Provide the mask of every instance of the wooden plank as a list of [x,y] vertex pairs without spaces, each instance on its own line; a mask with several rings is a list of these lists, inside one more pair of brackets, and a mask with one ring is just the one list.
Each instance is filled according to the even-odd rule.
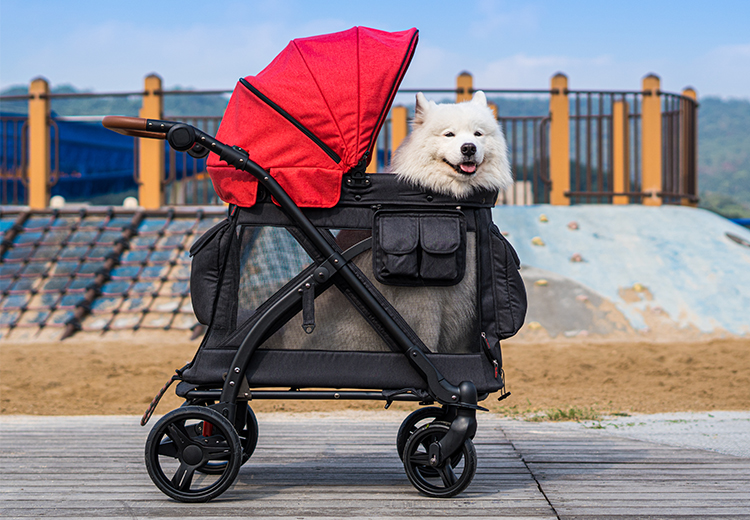
[[478,472],[470,488],[452,500],[437,500],[421,497],[408,483],[395,450],[395,434],[403,416],[388,412],[348,412],[332,414],[259,414],[260,440],[255,454],[241,470],[237,483],[220,498],[207,504],[180,504],[168,499],[153,486],[144,469],[143,449],[149,428],[139,428],[135,417],[4,417],[0,418],[0,515],[4,518],[131,518],[137,517],[266,518],[456,518],[636,518],[744,517],[750,510],[750,460],[697,450],[676,448],[611,436],[597,430],[572,430],[569,425],[527,423],[502,419],[488,414],[480,414],[477,438]]
[[556,518],[523,462],[495,426],[481,429],[476,441],[480,468],[471,486],[458,497],[447,501],[423,498],[409,484],[395,450],[395,435],[402,418],[393,413],[385,420],[373,420],[370,415],[352,418],[290,415],[266,417],[260,414],[260,440],[255,454],[242,469],[237,482],[228,492],[208,504],[190,505],[174,503],[155,488],[144,470],[143,451],[148,429],[140,429],[133,417],[33,418],[13,418],[0,424],[2,470],[0,474],[1,516],[7,518],[43,517],[48,518],[186,517],[319,518],[403,518],[405,510],[410,517],[434,518],[464,516],[495,518]]
[[505,434],[526,464],[560,518],[741,518],[750,516],[750,460],[699,450],[665,446],[620,437],[616,438],[601,431],[572,430],[567,426],[559,427],[549,424],[534,425],[515,422],[504,429]]

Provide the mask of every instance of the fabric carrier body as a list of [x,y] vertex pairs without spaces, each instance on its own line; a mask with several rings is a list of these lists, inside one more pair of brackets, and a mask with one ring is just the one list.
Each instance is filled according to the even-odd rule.
[[[411,315],[411,322],[401,321],[432,362],[454,383],[472,380],[482,395],[504,387],[499,341],[515,334],[523,323],[527,300],[516,253],[491,220],[491,208],[497,193],[479,192],[463,201],[414,189],[390,174],[374,174],[367,188],[342,187],[340,200],[334,209],[305,209],[305,214],[342,253],[354,245],[353,268],[394,316]],[[182,390],[220,383],[239,346],[258,319],[265,315],[289,288],[313,272],[324,260],[269,196],[249,208],[232,208],[232,214],[193,245],[192,298],[197,317],[209,329],[194,360],[183,372]],[[249,386],[398,389],[405,388],[426,389],[426,384],[348,287],[334,278],[316,288],[313,303],[314,328],[309,335],[303,328],[305,309],[297,307],[293,314],[278,317],[281,322],[253,355],[247,375]],[[464,330],[470,332],[457,343],[446,344],[443,337],[427,345],[415,331],[421,329],[419,321],[430,317],[389,301],[382,294],[395,291],[411,291],[411,298],[401,298],[408,305],[419,300],[418,292],[428,292],[431,298],[457,288],[467,277],[475,287],[470,292],[476,311]],[[362,345],[349,338],[363,329],[374,331]],[[324,299],[336,312],[321,311],[319,301]]]

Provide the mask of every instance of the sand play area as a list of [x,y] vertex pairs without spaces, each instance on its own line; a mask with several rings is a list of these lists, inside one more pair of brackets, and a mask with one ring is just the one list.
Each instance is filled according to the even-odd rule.
[[[541,413],[553,417],[557,411],[571,412],[571,418],[585,418],[592,414],[617,414],[750,409],[750,338],[734,337],[663,341],[633,338],[605,339],[580,338],[550,341],[507,341],[503,350],[507,384],[512,396],[499,404],[492,396],[482,403],[494,411],[510,415]],[[192,358],[199,343],[181,335],[152,333],[103,340],[95,336],[77,335],[65,341],[41,343],[0,341],[0,414],[63,415],[98,414],[141,414],[172,373]],[[350,408],[365,409],[382,409],[382,402],[276,401],[257,401],[251,404],[258,411],[312,411]],[[170,388],[156,412],[165,413],[181,403]],[[416,405],[395,403],[394,407],[410,409]]]

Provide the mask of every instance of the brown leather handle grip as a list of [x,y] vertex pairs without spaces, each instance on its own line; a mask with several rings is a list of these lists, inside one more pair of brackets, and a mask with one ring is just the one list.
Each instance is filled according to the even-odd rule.
[[166,137],[166,130],[163,132],[147,130],[148,124],[148,120],[144,118],[119,116],[105,116],[102,121],[104,127],[124,135],[139,137],[163,139]]

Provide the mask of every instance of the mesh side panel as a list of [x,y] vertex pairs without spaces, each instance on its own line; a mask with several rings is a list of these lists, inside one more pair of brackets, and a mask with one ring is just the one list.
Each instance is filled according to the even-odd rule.
[[241,240],[239,299],[237,322],[242,323],[264,302],[280,289],[285,284],[312,263],[310,257],[285,228],[243,226]]

